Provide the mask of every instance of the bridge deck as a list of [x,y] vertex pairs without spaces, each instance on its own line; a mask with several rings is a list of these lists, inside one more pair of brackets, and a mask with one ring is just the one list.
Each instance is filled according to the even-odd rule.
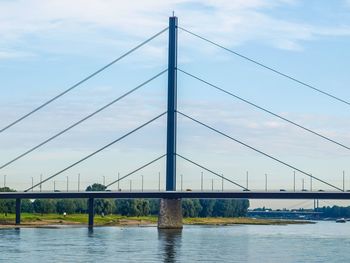
[[350,192],[343,192],[339,191],[335,192],[326,191],[322,192],[319,191],[315,192],[306,192],[272,191],[268,192],[258,191],[213,191],[209,192],[201,191],[128,191],[95,191],[91,192],[84,191],[80,192],[0,192],[0,199],[35,199],[48,198],[52,199],[75,198],[112,198],[121,199],[144,198],[165,198],[169,199],[192,198],[199,198],[208,199],[212,198],[219,199],[238,198],[253,199],[320,199],[345,200],[350,199]]

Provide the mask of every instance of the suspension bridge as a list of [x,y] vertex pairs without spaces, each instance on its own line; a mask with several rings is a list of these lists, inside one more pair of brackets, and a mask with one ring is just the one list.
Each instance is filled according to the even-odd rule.
[[[177,109],[177,73],[182,74],[236,100],[244,103],[250,106],[322,139],[343,149],[350,150],[350,147],[326,135],[309,128],[299,123],[252,102],[179,67],[177,63],[178,37],[179,30],[226,52],[231,55],[236,56],[263,69],[278,75],[336,102],[350,106],[350,102],[333,94],[327,92],[237,52],[179,25],[177,17],[173,16],[168,19],[170,25],[117,58],[31,111],[0,129],[0,135],[14,126],[42,110],[51,103],[59,99],[79,86],[88,81],[161,35],[168,32],[169,36],[168,49],[168,68],[159,72],[152,77],[76,122],[5,163],[0,165],[0,170],[11,165],[45,145],[54,140],[138,90],[142,87],[167,73],[168,79],[167,110],[100,148],[58,171],[37,183],[20,192],[0,192],[0,199],[16,199],[16,224],[20,224],[20,215],[21,199],[60,198],[85,198],[89,200],[89,226],[93,227],[94,207],[94,198],[158,198],[162,200],[161,205],[160,218],[163,217],[163,227],[173,227],[166,223],[181,212],[181,198],[237,198],[260,199],[350,199],[350,192],[345,191],[344,185],[340,187],[316,176],[280,158],[269,153],[263,149],[259,149],[224,132],[188,114]],[[330,190],[314,191],[298,191],[294,190],[290,191],[271,191],[267,189],[260,191],[251,191],[248,187],[222,175],[213,168],[209,168],[205,164],[201,164],[177,151],[177,115],[179,115],[217,134],[275,162],[294,170],[326,186]],[[163,117],[167,118],[167,137],[165,153],[113,181],[106,185],[106,191],[75,191],[59,192],[53,191],[38,192],[33,190],[53,179],[121,141],[137,131]],[[207,172],[235,186],[239,190],[221,191],[180,191],[176,189],[177,175],[176,162],[178,158]],[[166,182],[165,191],[125,191],[112,191],[107,189],[113,185],[136,173],[162,159],[166,159]]]

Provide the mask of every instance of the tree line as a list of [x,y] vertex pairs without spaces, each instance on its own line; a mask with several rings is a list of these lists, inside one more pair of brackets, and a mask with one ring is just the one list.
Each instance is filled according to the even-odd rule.
[[336,205],[331,207],[329,206],[325,206],[320,208],[316,208],[317,213],[318,212],[323,212],[322,217],[327,218],[327,217],[334,218],[342,218],[342,217],[346,218],[350,218],[350,206],[346,207],[336,206]]
[[[183,217],[238,217],[245,216],[249,207],[249,200],[245,199],[183,199],[182,202]],[[117,214],[128,216],[139,216],[158,215],[159,209],[159,199],[95,199],[94,205],[95,213],[100,215]],[[45,214],[54,213],[62,214],[65,213],[70,214],[83,213],[87,213],[88,206],[86,199],[45,199],[27,200],[23,199],[21,203],[21,212]],[[15,200],[0,200],[0,213],[15,213]],[[101,191],[106,190],[104,186],[100,184],[94,184],[86,188],[86,191]],[[0,192],[7,192],[15,190],[7,188],[0,188]]]

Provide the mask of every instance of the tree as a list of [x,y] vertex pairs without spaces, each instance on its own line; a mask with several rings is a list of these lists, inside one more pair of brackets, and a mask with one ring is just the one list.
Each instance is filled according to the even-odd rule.
[[[4,200],[0,200],[0,212],[5,214],[6,217],[8,213],[14,213],[15,211],[15,200],[11,199],[6,199]],[[0,192],[15,192],[15,190],[8,187],[2,187],[1,189],[0,187]]]
[[159,213],[160,204],[160,200],[158,199],[150,199],[149,202],[150,214],[153,215],[158,215]]
[[34,212],[33,203],[32,201],[27,199],[23,199],[22,201],[21,199],[21,212],[29,213],[33,213]]
[[56,212],[60,214],[66,213],[71,214],[75,213],[76,211],[76,203],[71,199],[61,199],[56,202]]
[[[112,213],[115,209],[115,205],[113,201],[110,199],[96,199],[94,203],[94,209],[96,214],[108,214]],[[94,183],[93,185],[87,187],[86,190],[87,191],[104,191],[106,190],[106,186],[103,185],[98,183]]]
[[36,199],[33,203],[34,212],[42,214],[53,213],[57,212],[56,211],[56,201],[52,199]]
[[198,217],[200,212],[202,208],[200,203],[198,199],[183,199],[182,202],[183,216],[186,217]]
[[200,217],[211,217],[214,209],[214,207],[216,200],[210,199],[201,199],[200,202],[202,208],[199,214]]
[[87,191],[104,191],[106,190],[106,186],[103,185],[98,183],[94,183],[94,184],[87,187],[86,190]]
[[115,210],[115,206],[114,202],[110,199],[96,199],[94,203],[94,205],[95,213],[98,214],[102,215],[103,214],[105,215],[110,214]]

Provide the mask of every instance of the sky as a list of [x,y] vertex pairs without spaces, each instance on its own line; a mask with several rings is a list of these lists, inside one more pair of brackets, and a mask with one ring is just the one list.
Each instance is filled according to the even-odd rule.
[[[180,26],[327,92],[349,101],[350,21],[350,1],[248,0],[219,1],[215,0],[129,1],[94,0],[84,1],[0,0],[0,128],[5,126],[82,79],[168,26],[168,18],[174,11]],[[178,72],[178,109],[183,112],[295,167],[342,188],[342,175],[345,170],[345,188],[350,190],[349,150],[322,139],[252,107]],[[344,144],[350,147],[350,107],[306,88],[201,40],[179,29],[178,36],[178,67],[273,112]],[[3,164],[65,128],[167,68],[167,31],[151,42],[35,114],[0,134],[0,163]],[[1,178],[6,174],[6,185],[21,190],[39,182],[41,173],[44,179],[116,139],[166,110],[167,76],[163,75],[67,133],[0,171]],[[248,170],[250,189],[264,189],[266,173],[269,189],[293,189],[293,170],[236,143],[178,115],[178,136],[177,149],[179,153],[244,186]],[[153,123],[83,163],[56,177],[55,184],[58,189],[65,189],[67,178],[71,190],[77,189],[77,174],[81,174],[81,189],[94,182],[102,183],[104,177],[108,183],[129,172],[165,153],[166,141],[166,117],[161,117]],[[164,188],[164,159],[122,181],[119,186],[123,189],[140,188],[143,174],[145,189],[158,189],[158,173]],[[199,189],[202,170],[178,158],[178,189],[182,173],[184,189]],[[204,188],[221,190],[221,179],[204,171]],[[297,189],[301,189],[303,181],[308,190],[311,183],[308,177],[296,172]],[[253,202],[253,206],[268,205],[282,205],[277,201]],[[312,189],[331,189],[313,179]],[[236,186],[224,182],[224,190],[238,190]],[[53,190],[53,180],[43,184],[43,189]]]

